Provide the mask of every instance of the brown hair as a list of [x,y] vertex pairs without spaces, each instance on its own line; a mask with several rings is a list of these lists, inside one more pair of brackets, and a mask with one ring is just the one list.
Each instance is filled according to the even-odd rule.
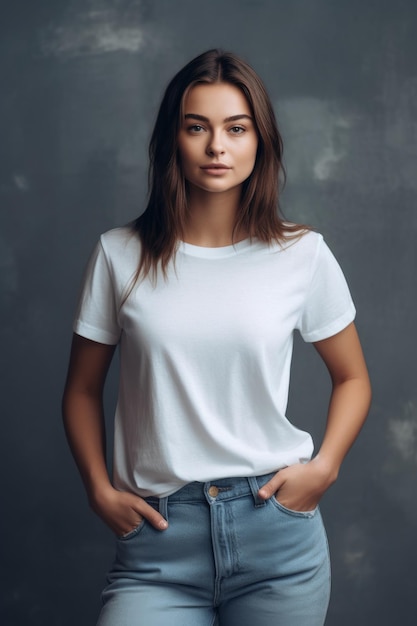
[[149,147],[150,166],[148,180],[150,193],[148,203],[144,213],[133,224],[133,228],[139,235],[142,246],[141,258],[133,286],[142,272],[145,277],[150,271],[155,279],[159,262],[165,276],[168,264],[174,256],[185,227],[188,207],[187,184],[183,175],[178,150],[177,138],[182,123],[183,105],[186,94],[195,84],[223,82],[232,84],[242,90],[251,108],[258,136],[258,146],[254,169],[243,185],[241,203],[237,214],[233,232],[245,231],[250,235],[268,243],[286,240],[307,227],[284,222],[278,204],[280,175],[285,180],[285,173],[282,162],[283,144],[277,126],[273,108],[263,83],[253,69],[243,60],[231,53],[213,49],[202,54],[191,61],[176,74],[167,87],[159,110]]

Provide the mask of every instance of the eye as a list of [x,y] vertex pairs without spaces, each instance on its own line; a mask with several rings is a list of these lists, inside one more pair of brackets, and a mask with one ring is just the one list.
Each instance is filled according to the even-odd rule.
[[230,130],[231,134],[239,135],[244,133],[246,129],[244,127],[238,126],[233,126]]
[[194,134],[199,134],[204,131],[204,129],[201,125],[197,124],[195,124],[188,127],[188,131]]

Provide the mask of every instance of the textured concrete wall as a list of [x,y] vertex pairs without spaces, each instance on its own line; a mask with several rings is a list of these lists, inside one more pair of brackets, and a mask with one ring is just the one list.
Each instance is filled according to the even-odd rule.
[[[67,362],[73,308],[84,263],[99,233],[130,220],[142,210],[146,189],[147,142],[163,88],[171,75],[193,56],[210,47],[221,46],[247,58],[264,79],[272,97],[284,138],[288,181],[282,204],[289,219],[313,223],[324,235],[344,268],[358,309],[358,322],[374,385],[374,403],[368,423],[349,456],[338,481],[322,502],[333,560],[333,593],[328,626],[414,625],[416,612],[417,434],[416,348],[417,42],[415,35],[417,6],[413,0],[292,0],[212,0],[208,3],[184,0],[28,0],[2,3],[0,25],[0,220],[2,407],[1,461],[2,467],[1,560],[6,577],[2,585],[0,621],[7,626],[87,626],[94,623],[105,572],[112,558],[112,536],[90,512],[63,435],[59,404]],[[314,351],[297,340],[289,416],[320,438],[329,383]],[[110,426],[115,394],[115,367],[106,393]]]

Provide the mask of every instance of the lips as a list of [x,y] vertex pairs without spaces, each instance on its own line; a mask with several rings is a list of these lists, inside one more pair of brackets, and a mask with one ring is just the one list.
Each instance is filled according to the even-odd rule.
[[201,169],[208,170],[226,170],[231,169],[230,167],[224,164],[220,163],[212,163],[214,164],[210,164],[203,166],[201,166]]
[[226,174],[231,168],[225,164],[219,163],[213,163],[211,164],[205,165],[201,167],[202,171],[208,176],[215,177],[220,177]]

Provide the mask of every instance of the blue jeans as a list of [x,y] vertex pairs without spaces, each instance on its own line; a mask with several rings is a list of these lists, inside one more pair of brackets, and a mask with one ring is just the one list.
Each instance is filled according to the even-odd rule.
[[103,606],[97,626],[248,626],[323,626],[330,594],[330,569],[327,540],[319,509],[307,513],[287,510],[274,497],[265,502],[257,497],[257,490],[270,479],[271,475],[254,478],[232,478],[203,483],[191,483],[167,498],[147,498],[148,502],[170,521],[167,531],[156,531],[146,520],[125,537],[118,539],[116,557],[108,578],[108,584],[103,593]]

